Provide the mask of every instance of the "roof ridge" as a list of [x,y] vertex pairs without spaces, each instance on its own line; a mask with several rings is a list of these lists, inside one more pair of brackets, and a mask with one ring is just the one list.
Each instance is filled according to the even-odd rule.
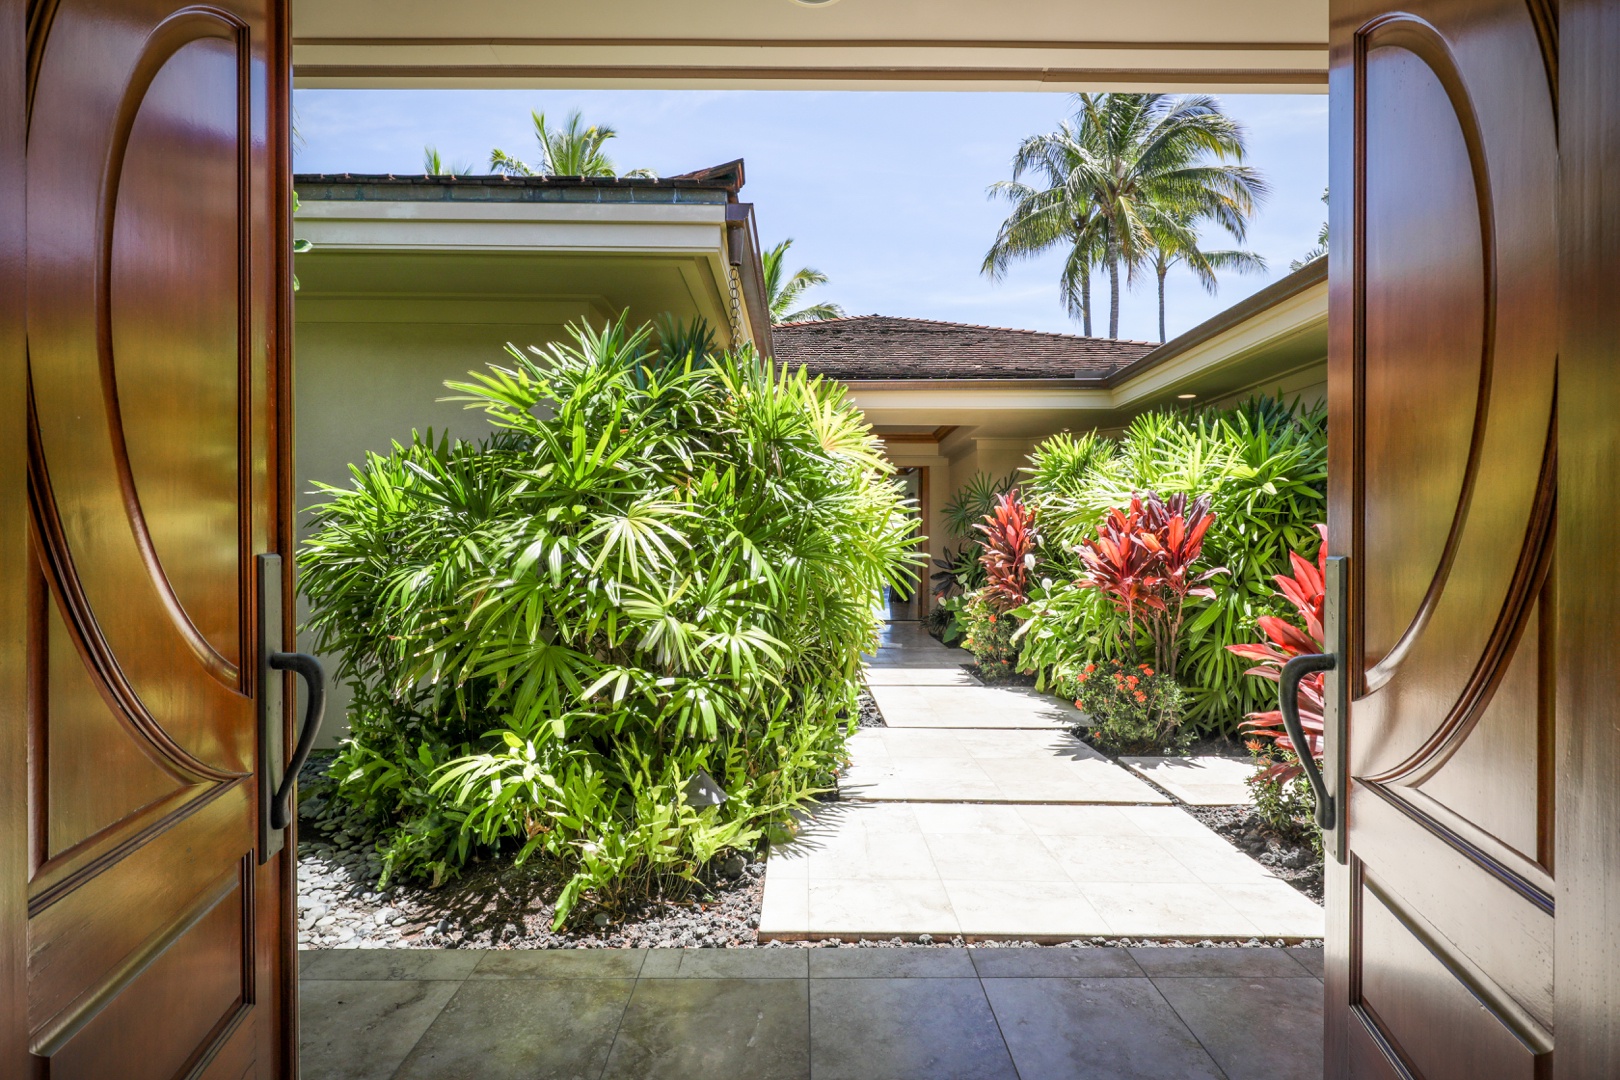
[[1141,345],[1156,348],[1159,343],[1136,339],[1115,338],[1020,328],[957,322],[946,320],[888,315],[874,313],[869,315],[845,316],[839,318],[818,320],[801,320],[796,322],[775,324],[773,330],[794,327],[821,326],[836,323],[847,323],[875,319],[914,323],[923,323],[958,329],[972,329],[1060,338],[1066,340],[1135,345]]

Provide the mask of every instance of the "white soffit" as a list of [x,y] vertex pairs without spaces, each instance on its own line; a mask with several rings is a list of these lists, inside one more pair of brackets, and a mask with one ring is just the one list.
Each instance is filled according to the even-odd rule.
[[303,87],[625,87],[797,89],[1218,90],[1228,92],[1326,92],[1328,19],[1326,0],[1107,0],[849,0],[812,7],[789,0],[620,0],[610,3],[537,3],[532,0],[466,0],[458,5],[426,0],[292,0],[295,82]]

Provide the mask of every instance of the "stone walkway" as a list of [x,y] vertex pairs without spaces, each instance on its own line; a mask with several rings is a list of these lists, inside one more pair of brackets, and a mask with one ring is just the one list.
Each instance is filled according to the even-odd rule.
[[[891,624],[868,668],[868,685],[889,727],[859,731],[851,740],[852,761],[840,782],[841,799],[817,809],[791,844],[777,846],[769,858],[760,930],[761,939],[932,937],[1053,942],[1095,937],[1300,940],[1323,935],[1323,910],[1126,770],[1065,732],[1080,716],[1070,705],[1031,692],[978,685],[962,668],[968,654],[940,645],[914,624]],[[1199,770],[1186,779],[1203,794],[1231,778]]]
[[787,948],[746,950],[390,950],[302,952],[301,1071],[304,1080],[644,1080],[1069,1080],[1076,1077],[1140,1080],[1304,1080],[1321,1077],[1321,953],[1315,949],[1190,948],[968,949]]

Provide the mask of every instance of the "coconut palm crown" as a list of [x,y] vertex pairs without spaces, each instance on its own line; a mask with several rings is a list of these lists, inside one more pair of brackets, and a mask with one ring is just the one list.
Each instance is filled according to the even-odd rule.
[[794,241],[790,237],[764,253],[762,259],[768,302],[772,323],[778,325],[795,322],[822,321],[845,317],[845,312],[836,304],[825,302],[795,308],[801,295],[808,289],[828,283],[828,276],[815,268],[802,267],[789,275],[785,275],[785,256]]
[[1014,204],[984,260],[981,270],[993,279],[1003,276],[1011,262],[1060,247],[1069,248],[1059,285],[1067,308],[1082,319],[1089,336],[1091,271],[1101,265],[1109,275],[1109,337],[1118,337],[1121,273],[1128,281],[1152,263],[1159,241],[1180,231],[1171,215],[1213,223],[1242,240],[1250,214],[1270,189],[1257,170],[1243,164],[1246,134],[1213,97],[1099,93],[1074,95],[1075,113],[1054,132],[1026,137],[1013,157],[1011,180],[991,185],[989,196],[1007,199]]
[[[540,160],[529,163],[499,148],[491,150],[490,165],[494,172],[514,176],[555,176],[610,177],[620,176],[614,163],[604,150],[606,143],[618,136],[614,128],[604,125],[585,126],[580,111],[576,110],[569,114],[562,128],[549,127],[544,112],[531,112],[535,137],[540,149]],[[621,175],[629,177],[652,177],[657,175],[648,169],[636,169]]]

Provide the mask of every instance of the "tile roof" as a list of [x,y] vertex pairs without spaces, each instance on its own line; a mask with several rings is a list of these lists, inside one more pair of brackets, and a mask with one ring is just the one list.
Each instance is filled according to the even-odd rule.
[[823,321],[782,324],[773,328],[776,359],[793,367],[806,366],[811,372],[842,380],[1103,378],[1157,348],[1156,343],[1089,337],[908,318],[871,315]]

